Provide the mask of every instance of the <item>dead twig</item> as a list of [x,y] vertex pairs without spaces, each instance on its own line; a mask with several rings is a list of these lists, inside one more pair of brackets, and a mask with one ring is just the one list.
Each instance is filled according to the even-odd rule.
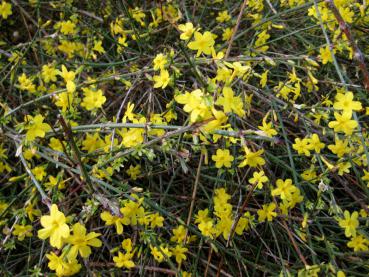
[[339,27],[343,33],[344,33],[348,40],[349,41],[354,53],[354,55],[353,55],[356,60],[361,71],[363,76],[363,81],[365,89],[369,92],[369,73],[366,67],[365,62],[364,56],[355,41],[351,32],[350,28],[346,22],[344,20],[338,9],[334,3],[333,0],[325,0],[329,9],[331,10],[336,19],[339,24]]
[[246,6],[247,0],[244,0],[242,4],[240,12],[238,16],[236,24],[232,31],[232,35],[228,45],[227,51],[226,49],[225,59],[227,59],[230,53],[233,42],[235,38],[235,36],[239,27],[244,10]]

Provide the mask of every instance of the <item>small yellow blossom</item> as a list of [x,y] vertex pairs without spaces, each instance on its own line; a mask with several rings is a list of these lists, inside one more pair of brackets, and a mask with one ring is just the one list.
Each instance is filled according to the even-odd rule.
[[7,19],[9,15],[13,14],[12,13],[12,9],[11,11],[12,7],[11,4],[6,2],[7,1],[2,1],[2,3],[0,5],[0,15],[4,18],[2,19]]
[[256,185],[258,189],[262,189],[263,185],[263,183],[268,182],[268,177],[266,176],[265,175],[264,171],[259,171],[261,172],[255,172],[253,173],[253,177],[249,179],[249,183],[253,184],[257,184]]
[[101,89],[95,90],[88,88],[83,88],[84,96],[81,106],[90,111],[99,108],[101,108],[104,103],[106,102],[106,98],[104,95],[102,90]]
[[69,236],[69,228],[66,223],[66,219],[64,214],[58,210],[57,204],[53,204],[50,209],[50,215],[42,216],[40,221],[43,228],[38,231],[38,237],[44,240],[50,237],[50,245],[59,249],[60,249],[65,241]]
[[100,40],[95,40],[94,43],[94,48],[93,46],[92,50],[101,54],[105,53],[105,51],[102,45],[102,41]]
[[322,64],[327,64],[329,62],[333,62],[333,58],[331,52],[329,48],[329,46],[324,47],[326,48],[320,48],[320,57],[322,61]]
[[74,34],[76,33],[76,27],[75,23],[74,23],[70,20],[66,21],[64,21],[60,22],[60,32],[65,35]]
[[246,150],[246,153],[244,161],[242,161],[239,165],[239,167],[250,166],[250,167],[254,167],[261,166],[265,164],[265,160],[260,156],[264,153],[264,149],[262,149],[255,152],[249,151],[251,150]]
[[212,155],[212,160],[216,162],[216,167],[218,168],[222,168],[223,166],[228,168],[231,167],[231,164],[234,159],[234,158],[231,154],[230,156],[230,151],[227,149],[221,150],[223,149],[219,149],[216,151],[216,155]]
[[76,259],[78,252],[82,258],[86,258],[90,256],[91,252],[91,246],[94,247],[101,247],[102,243],[98,238],[101,234],[99,233],[91,232],[87,234],[86,233],[86,229],[82,224],[78,223],[77,223],[73,225],[72,230],[73,230],[73,234],[68,237],[67,242],[71,244],[72,246],[68,253],[68,259],[71,260]]
[[231,16],[229,15],[227,10],[221,12],[219,12],[217,18],[216,16],[216,21],[220,23],[226,22],[230,20],[231,18]]
[[154,88],[160,88],[164,89],[169,83],[170,79],[170,76],[168,71],[164,69],[160,71],[160,75],[157,75],[153,76],[153,81],[155,82],[154,84]]
[[25,237],[32,237],[32,229],[33,229],[31,225],[21,225],[15,224],[14,227],[14,229],[12,233],[13,235],[17,236],[19,241],[23,241]]
[[123,267],[129,269],[134,267],[135,265],[135,264],[132,260],[134,253],[128,252],[124,254],[122,252],[118,252],[118,256],[114,256],[113,259],[114,262],[116,267],[121,268]]
[[193,33],[194,33],[195,29],[192,23],[191,22],[187,22],[187,23],[178,25],[178,29],[183,33],[181,33],[180,38],[182,40],[187,40],[191,38]]
[[206,55],[210,55],[212,51],[212,49],[215,43],[212,32],[207,31],[203,34],[200,34],[202,33],[196,31],[194,34],[194,41],[192,41],[188,44],[188,48],[192,50],[197,50],[197,57],[201,55],[202,52]]
[[334,103],[333,108],[337,110],[341,110],[345,113],[350,114],[352,114],[352,111],[360,111],[362,108],[362,106],[360,102],[358,101],[353,101],[353,99],[354,97],[352,92],[346,92],[345,94],[341,93],[337,93],[336,98]]
[[353,212],[350,216],[350,212],[346,210],[344,212],[344,218],[339,220],[338,222],[340,227],[344,228],[345,230],[345,236],[348,237],[355,237],[356,235],[356,229],[359,225],[358,217],[359,215],[357,211]]
[[56,82],[57,78],[56,76],[58,75],[58,70],[52,65],[43,65],[41,74],[43,79],[46,83],[52,82]]
[[329,122],[328,127],[334,129],[335,132],[342,132],[346,134],[347,135],[351,135],[356,127],[358,126],[358,123],[354,120],[351,119],[352,114],[345,112],[341,114],[335,112],[334,115],[336,120],[334,121]]
[[26,129],[27,130],[26,135],[26,140],[29,141],[33,141],[36,139],[35,138],[39,137],[43,138],[47,132],[51,130],[51,128],[48,124],[43,122],[44,118],[42,115],[37,115],[33,118],[30,114],[25,116],[25,121],[27,122]]
[[259,218],[258,217],[259,222],[262,222],[266,220],[267,219],[268,221],[272,221],[273,218],[276,217],[277,213],[274,211],[276,207],[276,205],[275,203],[271,203],[269,204],[264,204],[262,207],[262,209],[260,209],[257,211]]
[[354,252],[359,251],[368,251],[369,247],[369,240],[365,238],[361,235],[357,235],[359,236],[354,237],[356,236],[352,237],[352,238],[347,244],[348,247],[353,248]]

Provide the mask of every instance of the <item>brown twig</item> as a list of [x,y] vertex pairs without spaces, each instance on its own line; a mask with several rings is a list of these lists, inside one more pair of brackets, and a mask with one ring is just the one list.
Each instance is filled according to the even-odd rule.
[[213,249],[211,246],[209,249],[208,258],[206,263],[206,267],[204,272],[204,276],[207,277],[209,267],[213,251]]
[[333,1],[334,0],[324,0],[327,4],[329,9],[331,10],[339,24],[339,27],[341,30],[346,36],[349,41],[354,53],[354,58],[355,58],[362,73],[363,77],[363,81],[365,89],[369,92],[369,73],[366,67],[364,57],[361,51],[357,45],[353,37],[349,27],[347,23],[344,20],[342,16]]
[[[167,275],[175,275],[177,274],[176,271],[170,270],[171,269],[162,268],[151,266],[143,266],[137,265],[133,267],[135,268],[133,269],[140,270],[144,270],[148,271],[157,272],[163,273]],[[112,262],[105,263],[99,262],[91,262],[89,265],[92,267],[113,267],[116,265]]]
[[[24,14],[38,29],[39,27],[39,25],[38,24],[28,12],[19,4],[17,0],[11,0],[11,1],[15,7],[16,6],[17,6],[23,15]],[[42,29],[39,30],[45,35],[47,35],[47,33]]]
[[301,261],[304,263],[305,267],[309,265],[308,264],[305,258],[302,254],[289,228],[285,220],[282,220],[282,224],[286,230],[292,244]]
[[233,236],[238,223],[243,214],[252,195],[258,183],[256,182],[255,182],[246,197],[241,208],[240,209],[232,225],[231,229],[226,245],[226,247],[228,247],[231,239],[232,239]]
[[227,48],[226,53],[224,58],[226,59],[229,56],[234,39],[240,24],[243,13],[246,6],[247,0],[244,0],[242,4],[240,12],[238,16],[236,24],[232,31],[232,35]]
[[[201,152],[200,159],[197,170],[195,182],[192,194],[190,208],[186,224],[189,225],[190,225],[192,215],[194,207],[197,191],[199,181],[201,173],[201,168],[203,160],[204,155]],[[185,242],[187,241],[188,231],[188,229],[186,229]]]
[[61,125],[64,131],[67,140],[71,147],[73,151],[74,157],[79,167],[83,177],[83,181],[87,183],[88,185],[92,187],[92,184],[88,173],[84,165],[83,164],[81,157],[80,152],[74,140],[72,131],[70,127],[67,123],[62,115],[59,115],[58,118]]

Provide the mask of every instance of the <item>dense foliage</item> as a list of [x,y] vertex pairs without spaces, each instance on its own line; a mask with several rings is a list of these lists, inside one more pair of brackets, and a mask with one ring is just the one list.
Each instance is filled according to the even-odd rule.
[[344,0],[258,0],[128,1],[102,0],[80,1],[0,0],[0,276],[7,276],[121,276],[125,274],[167,276],[367,276],[369,272],[369,150],[369,76],[366,64],[369,56],[369,5],[366,1]]

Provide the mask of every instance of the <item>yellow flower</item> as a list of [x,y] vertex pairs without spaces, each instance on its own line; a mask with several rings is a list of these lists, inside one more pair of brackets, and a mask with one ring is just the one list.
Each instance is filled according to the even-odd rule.
[[302,174],[301,175],[301,176],[303,179],[304,180],[314,183],[317,181],[317,177],[316,170],[313,168],[309,168],[311,169],[304,170]]
[[343,132],[347,135],[351,135],[356,127],[358,126],[358,124],[355,120],[351,120],[351,116],[352,116],[350,113],[344,112],[341,114],[335,112],[334,115],[336,120],[334,121],[329,122],[328,126],[330,127],[328,128],[333,128],[335,132]]
[[226,67],[219,67],[217,70],[217,74],[215,78],[216,81],[228,83],[229,80],[232,74],[231,70]]
[[247,166],[254,167],[261,166],[265,164],[265,160],[260,156],[264,153],[264,149],[259,150],[255,152],[253,152],[247,149],[246,152],[245,160],[239,164],[239,167],[243,167],[249,165]]
[[[74,91],[74,88],[72,87],[68,87],[70,88],[66,90],[68,91],[65,91],[54,96],[56,100],[55,103],[56,106],[62,108],[62,112],[66,112],[67,109],[72,107],[73,103],[74,96],[72,91]],[[67,84],[74,84],[74,82],[70,82]]]
[[32,237],[32,226],[30,225],[21,225],[15,224],[14,227],[14,229],[12,233],[13,235],[18,236],[18,240],[21,241],[23,241],[25,237]]
[[136,180],[138,175],[141,173],[140,167],[141,169],[140,165],[135,165],[137,166],[130,165],[129,169],[125,171],[127,172],[126,173],[130,176],[132,180]]
[[173,232],[173,236],[170,239],[170,241],[178,243],[183,243],[186,235],[186,230],[184,226],[183,225],[179,225],[178,227],[173,229],[172,232]]
[[[31,204],[26,205],[25,210],[28,216],[28,217],[32,223],[34,220],[34,216],[38,216],[37,217],[41,215],[41,211],[38,209],[34,209],[34,205],[30,203]],[[1,208],[0,210],[1,212]]]
[[337,93],[336,98],[334,103],[333,108],[337,110],[343,110],[343,112],[351,115],[352,113],[352,111],[360,111],[362,108],[362,106],[360,102],[358,101],[353,101],[353,97],[354,97],[352,92],[349,91],[344,94],[342,93]]
[[243,103],[241,97],[238,96],[234,96],[234,92],[233,92],[232,88],[225,86],[222,91],[223,95],[224,96],[219,97],[219,98],[216,103],[217,104],[223,106],[224,113],[233,112],[242,117],[243,116],[245,115],[245,112],[243,108]]
[[113,215],[106,211],[105,211],[101,213],[100,216],[103,221],[105,221],[105,225],[109,226],[110,225],[115,225],[117,233],[119,235],[123,233],[123,227],[122,223],[128,223],[130,222],[126,219]]
[[207,209],[203,209],[205,210],[199,210],[197,214],[196,216],[195,214],[195,223],[199,223],[204,222],[211,221],[211,219],[208,214],[209,214],[209,210]]
[[102,54],[106,52],[105,51],[102,45],[102,41],[100,40],[95,40],[94,43],[94,48],[93,46],[92,50]]
[[56,77],[58,74],[58,70],[52,65],[43,65],[42,68],[42,73],[41,71],[42,78],[46,83],[53,82],[54,82],[58,79]]
[[233,29],[231,28],[226,28],[222,34],[222,39],[223,41],[227,41],[231,38],[233,33]]
[[[351,23],[353,22],[353,18],[355,15],[355,13],[348,7],[341,7],[343,6],[339,7],[339,12],[341,15],[343,19],[346,23]],[[349,3],[348,1],[347,3]]]
[[250,66],[245,65],[245,66],[240,63],[241,62],[236,62],[230,63],[226,62],[225,64],[229,67],[233,69],[232,76],[231,74],[230,80],[227,81],[230,82],[237,76],[238,77],[244,77],[245,74],[251,69]]
[[229,15],[227,10],[224,11],[220,12],[219,11],[217,18],[216,16],[216,21],[222,23],[230,20],[231,18],[231,16]]
[[134,128],[127,130],[119,132],[119,133],[122,137],[123,138],[121,144],[125,146],[126,147],[133,147],[143,143],[144,139],[144,135],[145,131],[144,129],[137,128]]
[[113,259],[114,262],[116,267],[120,268],[124,267],[129,269],[134,267],[135,265],[133,261],[132,260],[134,253],[128,252],[124,254],[123,253],[119,251],[118,254],[118,256],[114,256]]
[[204,93],[199,89],[197,89],[191,92],[192,93],[187,92],[184,94],[179,95],[175,96],[175,100],[179,103],[184,105],[183,110],[188,113],[190,113],[190,120],[192,123],[197,121],[199,118],[203,119],[209,117],[210,113],[209,107],[206,105],[205,100]]
[[70,276],[75,274],[79,272],[81,268],[81,266],[76,260],[66,261],[63,256],[64,255],[58,256],[53,252],[52,252],[48,254],[46,254],[46,256],[49,260],[48,266],[50,269],[55,271],[57,276]]
[[329,46],[324,47],[326,48],[320,48],[320,57],[322,61],[322,64],[327,64],[329,62],[333,62],[333,58],[331,52],[329,48]]
[[99,133],[95,133],[92,135],[88,133],[87,132],[86,137],[82,142],[82,150],[84,150],[90,153],[100,148],[104,147],[104,143],[99,135]]
[[258,126],[259,130],[260,130],[264,132],[266,136],[271,137],[275,136],[277,133],[277,132],[272,126],[272,122],[267,123],[266,120],[263,119],[262,126]]
[[123,249],[127,252],[131,252],[132,250],[132,242],[130,238],[123,240],[122,244],[121,244]]
[[258,189],[262,189],[263,185],[263,183],[268,182],[268,177],[266,176],[265,175],[264,171],[256,172],[256,170],[253,174],[253,177],[249,179],[249,183],[254,184],[256,184]]
[[348,146],[348,140],[341,140],[337,137],[336,136],[335,143],[335,144],[328,145],[328,149],[331,150],[332,153],[337,155],[337,157],[342,158],[344,154],[348,154],[352,150],[351,147]]
[[178,29],[182,32],[180,36],[181,41],[182,40],[186,40],[190,39],[195,30],[192,23],[190,22],[185,23],[187,24],[180,24],[178,27]]
[[160,216],[159,213],[155,213],[151,215],[150,214],[149,221],[150,219],[150,224],[151,228],[160,227],[164,226],[163,225],[164,217]]
[[49,147],[52,149],[56,151],[63,152],[64,150],[63,146],[64,142],[63,143],[62,145],[62,143],[59,139],[53,138],[51,138],[49,143]]
[[76,258],[78,253],[79,253],[82,258],[86,258],[90,256],[91,252],[91,247],[89,246],[96,247],[101,247],[102,243],[97,237],[101,235],[100,233],[91,232],[87,234],[86,233],[86,229],[82,224],[78,223],[77,223],[72,226],[73,234],[74,235],[70,235],[67,240],[68,243],[72,244],[72,246],[67,255],[69,260],[72,260]]
[[168,247],[160,246],[160,250],[159,248],[150,246],[151,250],[151,253],[156,261],[160,263],[165,259],[163,258],[170,258],[172,254],[171,253]]
[[350,162],[344,162],[346,163],[340,162],[342,163],[338,163],[337,166],[338,171],[338,175],[341,176],[345,173],[350,173],[350,170],[351,166]]
[[59,75],[63,78],[66,84],[67,91],[71,93],[75,91],[76,87],[74,82],[75,76],[75,72],[73,71],[68,71],[66,67],[63,64],[62,67],[62,71],[59,71]]
[[145,22],[142,20],[144,19],[146,15],[144,13],[140,8],[136,7],[134,8],[136,9],[129,9],[129,11],[131,14],[132,18],[136,20],[141,26],[145,26]]
[[170,76],[168,71],[164,69],[160,71],[160,75],[157,75],[153,76],[154,84],[154,88],[160,88],[164,89],[169,83],[170,79]]
[[268,50],[269,48],[269,46],[267,45],[265,45],[267,41],[270,37],[270,36],[267,32],[267,30],[265,30],[263,31],[257,35],[257,38],[254,44],[255,44],[255,49],[256,49],[261,52],[264,52]]
[[76,32],[75,27],[76,27],[75,23],[74,23],[70,20],[66,21],[63,21],[59,23],[60,28],[60,32],[65,35],[71,34],[75,34]]
[[368,251],[369,247],[369,240],[368,240],[361,235],[354,237],[347,243],[347,246],[354,249],[354,252],[359,251]]
[[47,175],[46,174],[45,170],[43,166],[37,166],[31,170],[34,175],[36,179],[36,180],[40,181],[44,179],[43,178]]
[[11,8],[12,8],[11,4],[6,2],[7,1],[2,1],[1,5],[0,6],[0,15],[4,18],[2,19],[7,19],[10,14],[11,16],[12,12]]
[[25,128],[27,130],[26,135],[26,140],[29,141],[33,141],[36,139],[35,138],[39,137],[43,138],[47,132],[51,130],[51,128],[47,123],[43,123],[44,117],[41,115],[37,115],[33,118],[30,114],[25,116],[25,122],[26,120],[27,124]]
[[204,221],[199,223],[198,227],[201,232],[202,235],[208,237],[213,238],[214,228],[213,224],[214,225],[212,220],[207,220],[209,221]]
[[221,111],[217,111],[216,109],[212,108],[212,113],[215,119],[210,121],[210,122],[200,128],[200,130],[206,133],[209,133],[217,129],[220,129],[223,124],[227,122],[228,117]]
[[230,168],[231,166],[231,164],[234,159],[234,158],[231,154],[230,156],[230,151],[227,149],[221,150],[223,149],[219,149],[216,151],[216,155],[212,155],[212,160],[216,162],[216,167],[219,168],[223,167]]
[[164,68],[167,62],[167,60],[166,56],[161,53],[157,55],[156,56],[153,61],[154,65],[154,70],[164,70]]
[[19,86],[20,90],[24,90],[30,92],[30,93],[34,93],[36,92],[36,88],[34,84],[33,84],[31,79],[27,77],[25,73],[22,73],[22,75],[18,77]]
[[[124,215],[123,219],[133,226],[137,225],[138,221],[143,218],[145,217],[145,211],[143,207],[141,206],[143,199],[144,198],[141,198],[136,201],[130,200],[128,200],[120,210],[120,212]],[[128,223],[123,223],[126,224]]]
[[268,204],[264,204],[262,207],[262,209],[260,209],[257,211],[259,218],[258,217],[259,222],[262,222],[266,220],[267,219],[268,221],[272,221],[273,218],[276,217],[277,213],[275,212],[274,211],[276,207],[276,205],[275,203],[272,203]]
[[260,84],[263,89],[265,87],[267,83],[269,70],[267,70],[263,72],[260,77]]
[[356,235],[356,229],[359,225],[358,217],[359,215],[357,211],[353,212],[350,216],[350,212],[346,210],[344,212],[344,219],[340,219],[338,222],[340,227],[344,228],[345,230],[345,236],[347,237],[351,237],[351,236],[355,237]]
[[50,215],[42,216],[40,221],[43,228],[38,231],[38,237],[44,240],[50,237],[50,245],[59,249],[61,248],[64,242],[69,236],[69,228],[66,223],[66,219],[64,214],[58,210],[57,204],[53,204],[50,209]]
[[254,216],[251,215],[250,212],[245,212],[241,218],[240,219],[237,225],[235,230],[236,234],[241,235],[243,235],[242,234],[244,230],[248,230],[250,227],[250,221],[251,223],[254,219]]
[[292,148],[296,150],[300,156],[301,153],[308,157],[310,156],[310,148],[308,147],[309,141],[307,138],[302,139],[302,140],[299,138],[295,138],[295,142],[292,146]]
[[314,150],[316,153],[320,153],[320,152],[325,146],[325,144],[321,142],[320,141],[319,136],[317,134],[313,134],[308,140],[308,144],[309,143],[308,147],[310,150]]
[[182,277],[192,277],[192,273],[190,273],[185,271],[181,271],[181,273]]
[[367,186],[369,187],[369,171],[366,171],[364,168],[363,172],[364,170],[364,176],[361,177],[362,180],[366,182],[367,182]]
[[188,43],[188,48],[192,50],[197,50],[197,58],[202,53],[209,55],[212,53],[212,49],[215,43],[212,32],[206,31],[203,35],[199,32],[195,32],[194,34],[194,38],[195,40]]
[[276,182],[277,188],[273,189],[271,193],[272,196],[280,196],[282,200],[287,199],[285,200],[291,199],[293,193],[297,191],[297,187],[294,186],[291,179],[286,179],[284,182],[282,179],[278,179]]
[[89,88],[83,88],[84,96],[81,106],[90,111],[99,108],[101,108],[104,103],[106,102],[106,98],[104,95],[102,90],[101,89],[97,90],[96,91]]
[[176,245],[175,247],[171,249],[171,251],[174,256],[177,263],[177,264],[181,264],[183,260],[186,260],[186,256],[185,254],[188,250],[189,249],[180,245]]

